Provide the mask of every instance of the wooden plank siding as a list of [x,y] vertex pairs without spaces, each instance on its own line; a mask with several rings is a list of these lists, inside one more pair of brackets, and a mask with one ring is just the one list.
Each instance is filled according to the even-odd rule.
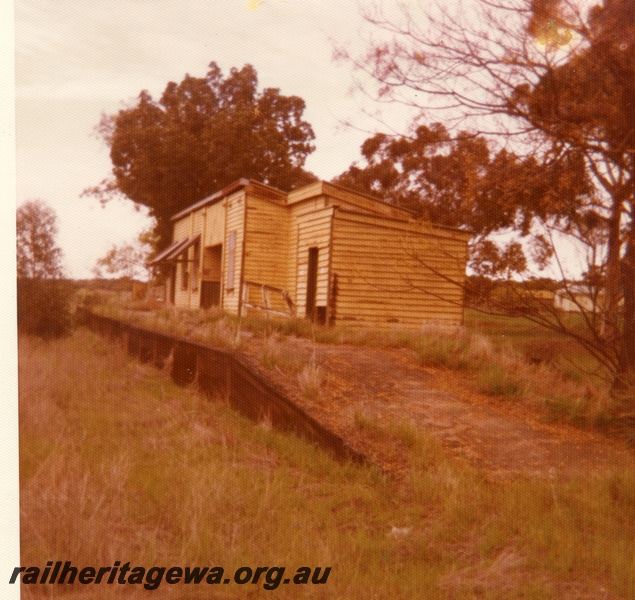
[[[324,198],[313,198],[303,202],[297,203],[287,208],[289,221],[288,232],[288,264],[286,288],[289,292],[294,302],[298,308],[298,315],[304,315],[304,304],[300,305],[300,300],[298,296],[299,260],[299,249],[298,245],[299,235],[299,224],[303,222],[306,218],[320,210],[325,209]],[[305,302],[306,298],[302,297],[302,302]]]
[[288,198],[288,204],[291,205],[311,198],[314,203],[314,208],[321,208],[317,204],[324,206],[341,206],[368,213],[399,219],[410,219],[413,214],[408,211],[387,203],[377,198],[325,182],[319,181],[289,193]]
[[369,323],[387,326],[394,324],[417,326],[429,321],[461,323],[463,314],[463,286],[465,275],[465,261],[468,236],[464,233],[390,220],[338,210],[333,219],[333,243],[332,276],[336,282],[336,294],[333,301],[335,321]]
[[294,257],[295,271],[294,293],[296,300],[298,316],[304,316],[306,312],[308,273],[309,248],[317,248],[318,254],[315,306],[320,307],[327,307],[329,299],[330,266],[331,254],[330,250],[332,219],[334,210],[331,206],[317,210],[297,210],[295,216],[295,239],[290,242],[295,249]]
[[205,221],[205,233],[203,247],[215,246],[219,244],[223,244],[225,239],[225,207],[223,202],[218,202],[203,209]]
[[[225,236],[223,248],[223,282],[221,288],[222,308],[234,314],[240,314],[240,305],[244,256],[245,206],[245,192],[241,190],[226,198],[224,202],[225,210]],[[233,283],[227,280],[230,263],[232,265],[233,275]],[[229,240],[233,238],[233,247]]]
[[283,289],[286,289],[288,281],[289,257],[289,226],[286,206],[269,201],[252,194],[247,194],[247,205],[245,241],[245,257],[244,280]]
[[[191,247],[182,255],[177,258],[176,269],[174,301],[176,305],[189,308],[196,308],[200,307],[201,289],[201,283],[205,278],[204,274],[205,262],[205,247],[222,243],[224,234],[225,210],[221,203],[208,206],[202,206],[197,210],[189,211],[180,219],[174,222],[173,229],[173,241],[190,239],[197,235],[201,236],[200,242],[196,245]],[[183,281],[186,271],[188,282],[187,288],[183,290]],[[192,279],[195,275],[197,283],[196,289],[192,289]],[[200,253],[195,257],[195,249]]]

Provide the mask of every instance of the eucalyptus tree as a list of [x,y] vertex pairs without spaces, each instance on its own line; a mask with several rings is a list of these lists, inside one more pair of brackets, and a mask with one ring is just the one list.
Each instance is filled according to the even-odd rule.
[[282,95],[279,89],[269,88],[259,91],[256,71],[252,65],[246,65],[240,70],[233,68],[225,78],[217,64],[212,62],[205,77],[185,76],[181,83],[169,82],[158,101],[145,90],[140,93],[135,103],[110,115],[103,115],[97,131],[110,148],[112,175],[84,193],[106,201],[118,194],[148,208],[150,216],[155,218],[159,246],[165,246],[170,240],[170,216],[242,177],[255,179],[286,190],[293,189],[316,178],[303,169],[305,159],[314,149],[312,142],[314,135],[311,125],[302,118],[306,103],[299,97]]
[[476,0],[439,7],[423,2],[403,3],[399,14],[387,15],[378,2],[365,9],[365,20],[378,32],[364,56],[353,56],[341,47],[337,53],[374,79],[377,100],[402,103],[419,111],[419,120],[441,120],[456,140],[463,130],[486,137],[492,146],[523,157],[524,166],[535,162],[534,172],[544,175],[542,192],[534,185],[533,206],[528,206],[522,193],[516,203],[516,218],[522,234],[529,225],[540,230],[550,242],[567,292],[574,301],[575,293],[559,255],[558,233],[574,237],[586,249],[587,269],[604,288],[599,300],[602,319],[582,311],[587,327],[584,333],[569,329],[556,313],[542,316],[543,324],[567,331],[587,346],[615,375],[615,389],[626,389],[635,379],[635,229],[632,222],[635,187],[635,123],[632,118],[635,99],[635,5],[629,0],[605,0],[600,4],[578,0]]

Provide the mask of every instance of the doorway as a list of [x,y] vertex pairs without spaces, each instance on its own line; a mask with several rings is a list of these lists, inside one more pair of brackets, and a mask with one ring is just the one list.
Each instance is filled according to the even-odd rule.
[[319,248],[315,247],[308,248],[307,288],[306,303],[306,317],[311,320],[315,320],[316,312],[317,285],[319,254]]
[[207,309],[221,306],[221,283],[222,261],[222,244],[204,248],[200,304],[201,308]]

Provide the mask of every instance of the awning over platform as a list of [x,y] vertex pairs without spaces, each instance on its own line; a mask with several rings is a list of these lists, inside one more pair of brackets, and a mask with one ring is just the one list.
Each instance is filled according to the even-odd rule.
[[200,240],[200,233],[198,235],[178,241],[174,242],[169,246],[148,262],[148,266],[153,266],[163,262],[167,262],[176,261],[177,257],[187,251],[195,243]]

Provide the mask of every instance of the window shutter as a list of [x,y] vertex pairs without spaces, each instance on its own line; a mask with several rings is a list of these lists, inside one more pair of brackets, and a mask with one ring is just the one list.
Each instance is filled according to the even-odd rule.
[[228,238],[227,267],[226,279],[225,286],[226,290],[233,290],[235,286],[235,261],[236,239],[236,231],[230,231]]

